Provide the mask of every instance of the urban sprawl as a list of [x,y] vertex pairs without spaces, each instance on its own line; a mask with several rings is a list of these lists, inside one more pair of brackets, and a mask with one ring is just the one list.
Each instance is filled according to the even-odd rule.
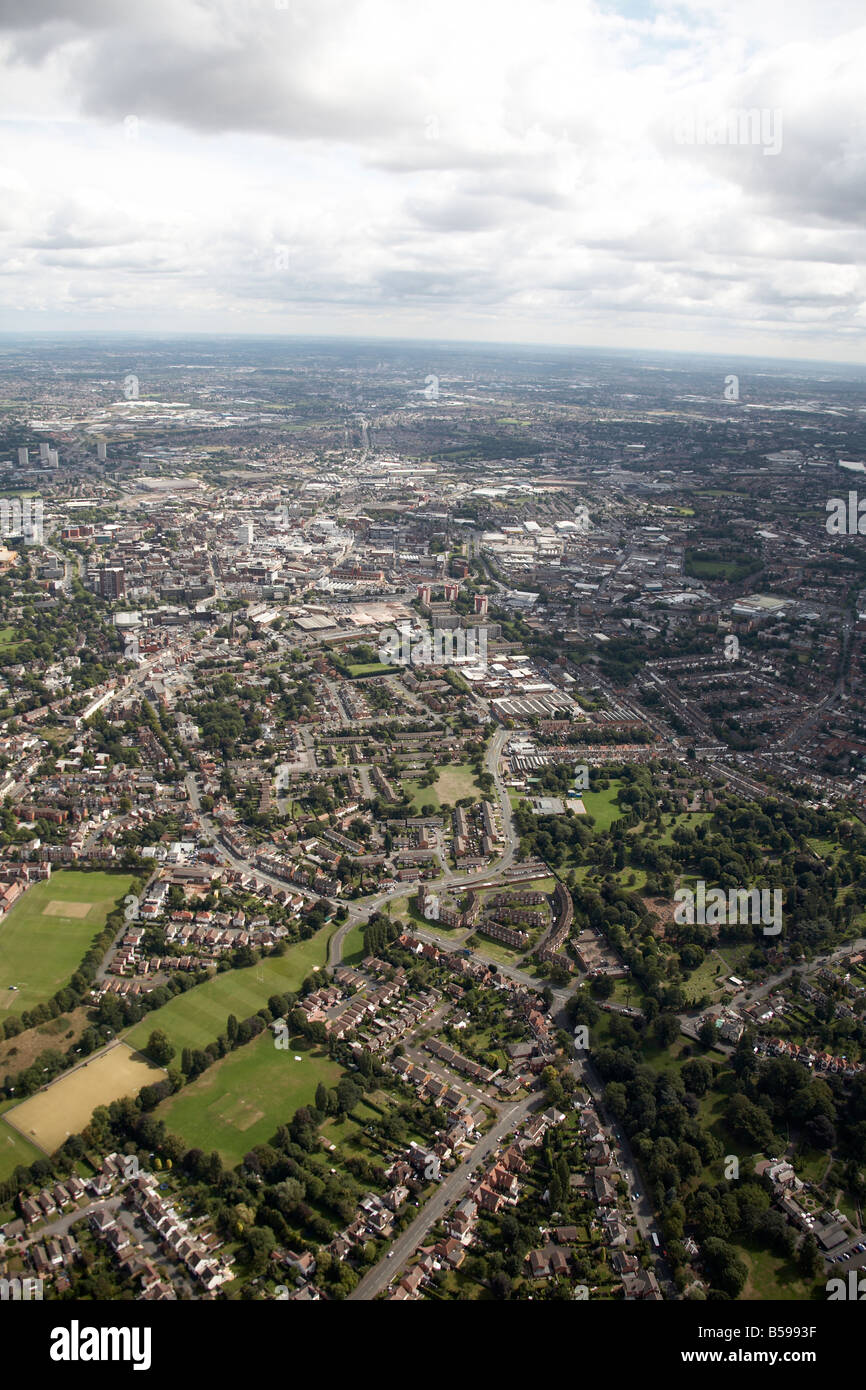
[[667,356],[241,339],[10,343],[0,366],[0,1296],[65,1300],[674,1300],[826,1298],[866,1264],[866,383],[862,372]]

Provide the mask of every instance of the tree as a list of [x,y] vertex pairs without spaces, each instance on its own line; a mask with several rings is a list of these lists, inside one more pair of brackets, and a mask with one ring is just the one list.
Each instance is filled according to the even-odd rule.
[[597,998],[602,999],[609,999],[615,990],[614,982],[608,975],[601,975],[594,978],[591,985],[592,994]]
[[349,1113],[361,1100],[363,1092],[356,1082],[348,1076],[343,1076],[336,1087],[336,1093],[339,1110],[344,1113]]
[[660,1047],[669,1047],[679,1035],[680,1030],[677,1018],[671,1014],[662,1014],[657,1019],[654,1025],[654,1035]]
[[720,1290],[732,1299],[736,1299],[744,1287],[748,1274],[747,1266],[737,1255],[734,1247],[720,1239],[712,1237],[705,1241],[703,1248],[704,1257],[710,1272],[714,1287]]
[[752,1143],[756,1151],[771,1152],[775,1146],[774,1132],[767,1112],[742,1095],[734,1095],[728,1104],[725,1116],[726,1122],[734,1133]]
[[828,1150],[833,1148],[836,1142],[836,1132],[832,1123],[825,1115],[819,1114],[806,1123],[806,1134],[814,1148]]
[[821,1268],[821,1259],[816,1238],[811,1234],[807,1234],[801,1243],[798,1254],[798,1263],[806,1279],[815,1279]]
[[253,1275],[261,1275],[266,1272],[271,1251],[276,1247],[277,1241],[273,1231],[268,1227],[253,1226],[246,1232],[246,1256],[249,1269]]
[[713,1078],[713,1070],[712,1065],[706,1058],[695,1058],[688,1061],[683,1065],[681,1075],[686,1088],[696,1096],[703,1096],[711,1085]]
[[162,1030],[156,1028],[150,1035],[145,1050],[148,1056],[159,1066],[167,1066],[176,1054],[176,1049]]

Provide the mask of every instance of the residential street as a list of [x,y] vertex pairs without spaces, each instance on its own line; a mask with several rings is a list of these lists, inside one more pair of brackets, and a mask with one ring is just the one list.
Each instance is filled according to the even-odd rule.
[[499,1144],[505,1135],[519,1125],[532,1110],[540,1107],[544,1103],[538,1095],[532,1095],[506,1109],[492,1128],[478,1143],[458,1167],[448,1174],[432,1197],[427,1201],[412,1224],[391,1245],[391,1257],[386,1256],[366,1274],[349,1296],[351,1300],[373,1300],[402,1269],[426,1234],[447,1211],[458,1202],[469,1185],[473,1173]]

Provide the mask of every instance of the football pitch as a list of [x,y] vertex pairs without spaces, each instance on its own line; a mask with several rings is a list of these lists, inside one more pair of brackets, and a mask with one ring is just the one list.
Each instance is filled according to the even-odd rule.
[[295,990],[314,968],[324,966],[327,956],[327,945],[333,926],[326,926],[307,940],[289,946],[282,957],[267,957],[255,965],[218,974],[205,983],[176,996],[161,1008],[149,1013],[125,1035],[125,1040],[132,1048],[145,1049],[150,1034],[156,1029],[162,1030],[177,1050],[175,1064],[179,1063],[183,1047],[202,1048],[225,1032],[227,1017],[232,1013],[240,1021],[256,1013],[272,995]]
[[165,1120],[168,1130],[190,1145],[208,1152],[217,1151],[228,1166],[234,1166],[254,1147],[270,1140],[280,1125],[289,1122],[298,1107],[314,1104],[317,1085],[334,1086],[344,1071],[325,1051],[300,1036],[291,1040],[288,1050],[278,1049],[269,1031],[231,1053],[157,1108],[156,1117]]
[[116,903],[128,893],[132,879],[130,875],[64,870],[28,888],[0,924],[0,1012],[22,1013],[47,1000],[69,981]]

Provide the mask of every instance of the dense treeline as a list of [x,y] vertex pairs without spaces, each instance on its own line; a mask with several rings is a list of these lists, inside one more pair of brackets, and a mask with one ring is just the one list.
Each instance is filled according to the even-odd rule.
[[[660,1028],[661,1016],[653,1023],[612,1018],[609,1043],[592,1050],[592,1060],[606,1084],[604,1096],[607,1109],[626,1132],[644,1174],[654,1206],[661,1212],[670,1257],[682,1283],[687,1259],[682,1240],[688,1234],[698,1242],[712,1274],[715,1297],[737,1297],[747,1274],[730,1243],[751,1239],[793,1255],[797,1238],[781,1213],[772,1210],[769,1192],[754,1173],[750,1160],[754,1153],[783,1154],[792,1136],[817,1149],[841,1153],[830,1174],[831,1191],[837,1181],[860,1198],[866,1197],[866,1179],[860,1167],[866,1160],[866,1074],[848,1084],[834,1074],[819,1078],[791,1059],[758,1059],[753,1050],[753,1036],[745,1034],[728,1064],[697,1054],[677,1070],[661,1073],[643,1061],[646,1043],[671,1042]],[[711,1088],[726,1097],[724,1121],[737,1146],[733,1155],[725,1154],[721,1141],[702,1122],[699,1103]],[[591,1000],[580,999],[573,1006],[574,1017],[592,1026],[599,1016]],[[809,1277],[817,1267],[811,1244],[805,1242],[796,1248],[802,1271]],[[731,1157],[736,1157],[740,1169],[724,1172]]]

